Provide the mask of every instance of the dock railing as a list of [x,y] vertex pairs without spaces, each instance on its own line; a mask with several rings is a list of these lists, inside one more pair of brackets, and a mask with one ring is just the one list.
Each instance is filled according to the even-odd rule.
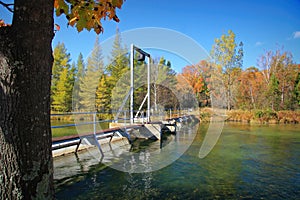
[[[76,133],[69,135],[64,135],[57,137],[53,137],[52,150],[55,150],[76,145],[75,154],[83,140],[92,139],[95,146],[97,146],[103,157],[103,152],[100,144],[98,140],[104,138],[110,138],[109,143],[114,136],[121,137],[126,137],[130,141],[130,136],[128,132],[127,133],[128,128],[132,128],[145,124],[147,121],[144,111],[136,111],[137,114],[135,115],[134,119],[130,119],[130,110],[123,110],[122,112],[118,111],[118,112],[123,114],[118,114],[118,118],[110,119],[100,119],[97,117],[106,114],[110,114],[114,112],[107,113],[103,112],[77,112],[59,113],[55,113],[51,114],[52,121],[58,121],[62,120],[66,118],[68,122],[72,121],[74,123],[69,123],[58,125],[53,125],[50,127],[54,130],[55,129],[62,129],[72,127],[76,128]],[[170,109],[159,112],[151,112],[151,118],[155,121],[160,121],[175,118],[181,116],[187,115],[188,110],[179,110],[175,111]],[[107,123],[111,125],[114,124],[114,127],[106,125],[103,129],[101,126],[100,123]],[[133,120],[134,124],[131,123]]]

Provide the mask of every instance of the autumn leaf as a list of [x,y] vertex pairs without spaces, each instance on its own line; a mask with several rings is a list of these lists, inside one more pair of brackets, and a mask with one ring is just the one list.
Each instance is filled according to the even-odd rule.
[[57,24],[55,24],[55,28],[57,32],[58,31],[60,30],[60,26]]
[[3,27],[10,26],[10,24],[7,24],[3,21],[5,20],[0,19],[0,27]]
[[75,26],[78,32],[79,32],[85,29],[89,31],[92,29],[99,35],[103,30],[101,20],[104,19],[114,20],[116,22],[120,22],[120,20],[116,14],[116,8],[120,9],[123,4],[124,0],[93,0],[89,1],[69,0],[54,0],[54,6],[57,17],[63,14],[65,14],[68,21],[68,25],[73,27]]

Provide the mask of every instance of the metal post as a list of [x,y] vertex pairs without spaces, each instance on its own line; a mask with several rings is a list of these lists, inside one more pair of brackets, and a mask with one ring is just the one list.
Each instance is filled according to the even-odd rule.
[[127,119],[125,118],[127,118],[126,113],[126,111],[124,111],[124,123],[126,127],[127,123]]
[[150,85],[150,80],[151,82],[150,77],[151,79],[150,74],[150,67],[151,59],[149,54],[148,58],[147,73],[147,80],[148,84],[147,82],[148,87],[147,94],[148,98],[148,102],[146,103],[148,103],[147,108],[147,121],[149,124],[150,120],[150,88],[151,90]]
[[134,122],[133,110],[134,102],[134,88],[133,90],[134,86],[134,46],[135,45],[131,44],[130,62],[130,68],[131,72],[130,77],[131,75],[130,90],[131,88],[130,97],[130,123],[133,124]]
[[94,135],[96,135],[96,113],[93,113],[93,127]]
[[102,157],[101,156],[101,160],[104,156],[104,154],[101,148],[101,146],[99,142],[98,141],[96,134],[96,113],[97,112],[93,113],[93,127],[94,131],[93,129],[94,133],[94,137],[95,143],[98,148],[100,152]]

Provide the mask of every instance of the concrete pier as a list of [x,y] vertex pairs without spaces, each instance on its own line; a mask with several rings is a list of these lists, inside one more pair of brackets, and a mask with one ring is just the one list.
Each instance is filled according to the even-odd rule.
[[108,147],[112,144],[120,146],[127,145],[131,143],[132,139],[148,139],[161,140],[163,132],[167,130],[169,132],[176,133],[176,129],[177,129],[181,126],[182,120],[180,117],[175,119],[169,119],[164,121],[148,123],[149,124],[135,124],[127,126],[123,124],[115,123],[111,124],[109,129],[103,130],[95,134],[93,133],[88,133],[84,135],[79,136],[79,135],[66,136],[59,138],[53,138],[52,151],[54,157],[60,156],[65,154],[72,153],[89,148],[98,147],[102,156],[106,147]]

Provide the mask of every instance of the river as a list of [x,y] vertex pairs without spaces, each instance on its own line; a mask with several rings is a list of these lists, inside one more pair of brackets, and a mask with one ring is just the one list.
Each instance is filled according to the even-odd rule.
[[[236,123],[225,123],[221,136],[211,152],[205,158],[199,159],[199,150],[205,137],[208,125],[200,125],[189,148],[178,159],[167,166],[155,171],[144,173],[133,173],[123,172],[107,166],[86,154],[76,156],[63,157],[54,159],[54,174],[57,199],[156,199],[300,199],[300,125],[252,125]],[[140,150],[157,147],[156,143],[142,142],[137,145]],[[181,138],[170,135],[167,140],[167,145],[180,143]]]

